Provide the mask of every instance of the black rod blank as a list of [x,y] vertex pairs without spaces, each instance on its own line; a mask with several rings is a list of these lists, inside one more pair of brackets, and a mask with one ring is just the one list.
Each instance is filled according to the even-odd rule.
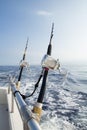
[[[45,96],[46,87],[46,83],[48,72],[49,69],[47,68],[43,68],[44,70],[42,83],[40,92],[38,97],[37,102],[42,103],[43,102],[44,94]],[[51,55],[52,47],[52,45],[51,45],[53,34],[54,24],[53,22],[52,27],[51,33],[50,40],[47,51],[47,55]]]
[[[27,38],[26,46],[24,52],[22,60],[23,62],[25,59],[26,53],[28,44],[28,40],[30,39]],[[22,80],[21,79],[22,74],[23,70],[23,67],[25,66],[21,66],[19,74],[18,81]]]

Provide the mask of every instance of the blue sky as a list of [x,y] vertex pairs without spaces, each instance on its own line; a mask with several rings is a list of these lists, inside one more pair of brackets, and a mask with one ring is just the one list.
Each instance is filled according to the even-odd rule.
[[15,1],[9,0],[0,0],[0,65],[14,65],[18,64],[22,57],[27,38],[28,36],[29,38],[29,43],[28,47],[27,56],[26,58],[30,64],[40,64],[41,60],[43,56],[46,52],[49,41],[52,22],[54,22],[54,36],[52,42],[53,45],[52,56],[57,59],[58,57],[60,60],[60,62],[79,62],[79,61],[83,62],[87,62],[87,0],[35,0],[13,0]]

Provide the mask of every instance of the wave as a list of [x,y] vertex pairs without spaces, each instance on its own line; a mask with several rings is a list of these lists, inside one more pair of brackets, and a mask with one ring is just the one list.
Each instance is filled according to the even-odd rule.
[[[78,68],[78,71],[75,67],[73,70],[73,66],[71,69],[66,67],[67,68],[61,68],[61,70],[59,71],[49,71],[49,73],[47,81],[47,89],[45,95],[45,97],[43,103],[43,109],[42,113],[41,122],[40,123],[43,130],[62,130],[87,130],[87,94],[86,79],[87,75],[84,70],[82,74],[81,68]],[[39,66],[31,66],[29,70],[24,69],[24,71],[22,77],[20,92],[24,94],[29,95],[33,91],[35,84],[37,81],[41,71],[41,67]],[[10,83],[7,75],[11,74],[12,76],[16,75],[16,79],[18,77],[19,67],[15,66],[17,67],[0,67],[0,86],[5,86]],[[26,100],[27,103],[32,110],[32,107],[37,100],[38,95],[40,90],[41,85],[41,81],[40,84],[37,90],[33,96],[27,99]],[[84,73],[84,77],[83,75]]]

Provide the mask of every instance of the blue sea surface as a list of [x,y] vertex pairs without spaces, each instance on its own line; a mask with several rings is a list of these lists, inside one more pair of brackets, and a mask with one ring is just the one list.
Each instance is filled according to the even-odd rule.
[[[42,130],[87,130],[87,65],[67,65],[69,64],[61,66],[60,71],[56,70],[49,70],[49,72],[47,80],[47,87],[43,103],[43,109],[40,124],[42,128]],[[31,94],[38,79],[42,69],[41,66],[36,65],[32,65],[28,70],[28,68],[24,68],[23,75],[22,75],[20,92],[27,95]],[[4,87],[9,86],[9,75],[12,75],[14,78],[15,76],[15,82],[17,81],[18,75],[20,70],[18,66],[0,66],[0,87]],[[36,91],[33,96],[27,99],[26,100],[31,110],[33,107],[33,106],[37,100],[38,96],[41,86],[41,81]]]

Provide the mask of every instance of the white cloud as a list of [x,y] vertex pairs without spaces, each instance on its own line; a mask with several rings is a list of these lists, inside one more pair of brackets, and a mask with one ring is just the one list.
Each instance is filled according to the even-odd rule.
[[41,10],[39,11],[37,11],[37,15],[44,16],[51,16],[52,14],[52,13],[47,11]]

